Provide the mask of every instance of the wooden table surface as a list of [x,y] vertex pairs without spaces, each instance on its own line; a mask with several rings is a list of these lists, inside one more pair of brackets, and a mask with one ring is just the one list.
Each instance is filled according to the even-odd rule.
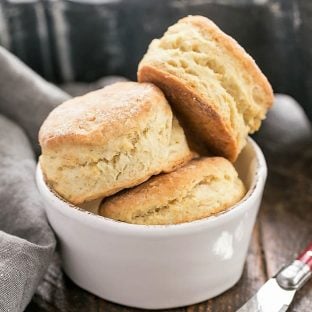
[[[292,260],[301,249],[312,240],[312,138],[310,125],[294,102],[286,97],[278,97],[275,107],[268,117],[256,139],[263,148],[268,164],[269,173],[263,200],[254,230],[243,274],[239,282],[231,289],[217,297],[202,303],[178,309],[171,311],[199,312],[218,311],[235,311],[249,298],[256,292],[259,287],[283,265]],[[56,256],[26,311],[67,312],[94,312],[120,312],[135,311],[136,309],[120,306],[101,299],[79,288],[60,270],[60,261]],[[312,312],[312,279],[297,294],[294,301],[289,310],[295,312]]]

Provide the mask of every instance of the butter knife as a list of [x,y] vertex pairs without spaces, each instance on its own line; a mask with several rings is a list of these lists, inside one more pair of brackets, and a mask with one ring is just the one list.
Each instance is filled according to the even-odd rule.
[[267,281],[251,299],[240,308],[237,312],[285,312],[288,308],[293,299],[295,294],[308,280],[312,274],[312,241],[307,248],[293,261],[284,267],[273,277]]

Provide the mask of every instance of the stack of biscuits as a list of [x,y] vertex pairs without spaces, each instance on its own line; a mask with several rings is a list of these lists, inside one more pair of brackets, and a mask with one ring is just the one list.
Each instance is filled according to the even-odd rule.
[[102,216],[129,223],[151,225],[183,223],[203,218],[226,210],[241,200],[245,193],[245,188],[233,165],[245,145],[248,134],[257,131],[273,101],[273,94],[271,86],[254,61],[235,40],[224,33],[209,19],[199,16],[188,16],[169,28],[162,38],[152,41],[138,68],[138,82],[120,82],[67,101],[52,111],[41,127],[39,137],[42,153],[40,163],[46,183],[63,199],[76,205],[102,198],[99,212]]

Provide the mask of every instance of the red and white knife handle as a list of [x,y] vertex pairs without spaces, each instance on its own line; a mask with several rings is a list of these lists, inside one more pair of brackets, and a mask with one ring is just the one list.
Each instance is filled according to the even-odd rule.
[[309,246],[297,257],[297,261],[298,260],[304,263],[309,266],[309,267],[312,272],[312,241]]
[[281,287],[287,290],[294,289],[298,289],[302,287],[312,275],[312,243],[310,243],[308,247],[301,253],[299,255],[296,260],[295,260],[285,267],[280,270],[276,276],[276,280]]

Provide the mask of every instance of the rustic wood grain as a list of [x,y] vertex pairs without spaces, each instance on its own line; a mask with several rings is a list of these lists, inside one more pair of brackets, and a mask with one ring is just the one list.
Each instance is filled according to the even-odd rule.
[[[265,154],[268,166],[268,178],[264,194],[260,215],[261,238],[268,277],[273,276],[281,267],[294,259],[297,255],[312,239],[312,131],[311,124],[307,119],[299,105],[293,99],[282,96],[277,96],[274,106],[261,130],[259,141]],[[312,312],[312,280],[305,287],[298,292],[288,312]]]
[[[261,213],[262,243],[263,243],[265,260],[269,276],[273,275],[280,269],[282,265],[286,264],[296,257],[297,253],[304,248],[312,239],[312,143],[300,146],[296,151],[290,151],[282,157],[270,158],[270,164],[269,169],[270,175],[268,180]],[[290,310],[294,312],[308,312],[312,311],[312,283],[310,282],[297,295]]]

